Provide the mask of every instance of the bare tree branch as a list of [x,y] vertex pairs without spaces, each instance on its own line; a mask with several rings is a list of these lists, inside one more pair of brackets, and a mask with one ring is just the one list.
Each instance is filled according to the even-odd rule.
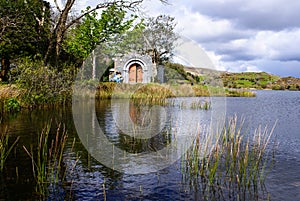
[[61,13],[62,11],[57,2],[57,0],[54,0],[54,2],[58,11]]
[[[33,11],[31,12],[34,16],[40,27],[42,27],[44,25],[46,12],[46,6],[45,4],[41,5],[43,6],[42,9],[42,16],[40,20],[39,18],[35,12]],[[28,2],[25,0],[24,1],[24,2],[27,8],[29,8]]]
[[66,25],[66,30],[74,24],[80,22],[81,19],[85,16],[97,10],[106,8],[113,5],[123,6],[121,7],[133,10],[138,8],[135,7],[137,6],[144,1],[142,0],[130,1],[118,0],[116,1],[112,1],[99,4],[95,7],[94,8],[87,11],[82,14],[70,22]]

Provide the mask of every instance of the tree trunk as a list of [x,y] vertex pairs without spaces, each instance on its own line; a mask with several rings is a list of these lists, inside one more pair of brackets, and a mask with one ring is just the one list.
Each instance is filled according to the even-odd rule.
[[8,73],[10,68],[10,64],[9,59],[3,58],[1,60],[1,73],[0,77],[1,81],[6,82],[8,81]]
[[95,80],[96,78],[96,59],[95,50],[93,50],[92,53],[92,79]]
[[49,46],[46,53],[44,61],[45,64],[51,64],[57,66],[59,65],[59,59],[61,51],[62,44],[64,39],[64,35],[67,28],[67,21],[69,13],[75,1],[76,0],[68,0],[66,4],[64,9],[61,12],[59,16],[59,18],[55,28],[52,34]]

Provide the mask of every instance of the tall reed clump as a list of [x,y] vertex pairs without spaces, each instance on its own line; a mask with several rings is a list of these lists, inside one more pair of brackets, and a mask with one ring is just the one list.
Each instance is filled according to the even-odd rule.
[[51,141],[50,135],[50,131],[51,123],[48,123],[44,128],[41,133],[36,146],[36,150],[34,150],[32,146],[29,151],[24,145],[23,147],[26,152],[32,161],[32,166],[33,174],[36,180],[36,192],[42,197],[46,196],[49,192],[49,188],[50,186],[55,189],[60,183],[60,182],[64,180],[65,174],[63,170],[63,153],[66,142],[68,136],[66,130],[61,130],[60,125],[57,130],[55,137]]
[[173,97],[175,95],[173,94],[172,94],[171,90],[165,86],[157,84],[146,84],[148,85],[143,85],[138,88],[131,96],[130,99],[131,97],[134,101],[136,103],[139,105],[144,105],[142,104],[149,105],[166,105],[167,103],[167,98]]
[[191,104],[190,108],[193,109],[198,109],[209,110],[211,107],[211,103],[208,101],[203,101],[199,100],[201,101],[193,101]]
[[191,150],[185,156],[186,162],[183,169],[186,179],[190,180],[194,187],[201,188],[204,200],[216,200],[220,199],[231,200],[258,200],[264,189],[264,184],[268,170],[272,167],[274,160],[274,154],[275,148],[272,149],[268,148],[273,133],[274,127],[269,132],[267,128],[264,129],[258,128],[252,137],[248,136],[242,134],[242,121],[241,126],[237,127],[237,118],[235,117],[228,121],[228,123],[217,136],[214,142],[208,137],[210,134],[201,135],[199,134]]
[[[2,172],[4,168],[6,160],[10,153],[17,143],[19,139],[19,136],[11,145],[9,142],[9,134],[8,136],[6,129],[4,132],[0,134],[0,172]],[[0,121],[1,123],[1,119]]]
[[116,91],[114,91],[116,87],[117,83],[113,82],[110,82],[102,83],[101,82],[97,84],[98,86],[97,85],[96,98],[99,99],[111,99],[113,95],[113,93],[116,93]]

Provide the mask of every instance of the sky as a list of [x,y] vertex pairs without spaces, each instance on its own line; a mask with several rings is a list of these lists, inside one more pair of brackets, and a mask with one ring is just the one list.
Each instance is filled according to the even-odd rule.
[[[150,16],[157,16],[161,14],[169,15],[174,17],[177,23],[176,30],[179,34],[196,42],[207,54],[213,63],[216,69],[231,72],[242,72],[251,71],[258,72],[262,71],[281,76],[289,76],[300,77],[300,1],[296,0],[250,0],[246,1],[242,0],[169,0],[169,5],[163,5],[157,0],[145,0],[143,4],[143,12]],[[98,0],[78,0],[78,6],[95,5]]]
[[246,1],[242,0],[170,0],[170,5],[161,5],[158,0],[145,1],[145,8],[146,12],[154,16],[161,14],[167,14],[176,18],[177,24],[177,31],[181,34],[197,42],[206,52],[218,70],[223,70],[233,72],[258,71],[262,71],[282,76],[289,76],[300,77],[300,1],[296,0],[250,0]]

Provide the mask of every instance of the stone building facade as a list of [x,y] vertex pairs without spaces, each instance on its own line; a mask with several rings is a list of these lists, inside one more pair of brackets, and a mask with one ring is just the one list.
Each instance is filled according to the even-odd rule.
[[153,64],[150,56],[145,55],[133,54],[130,54],[120,57],[114,59],[115,63],[114,70],[121,73],[123,80],[124,83],[146,83],[153,82],[154,78],[157,74],[157,72],[156,65]]

